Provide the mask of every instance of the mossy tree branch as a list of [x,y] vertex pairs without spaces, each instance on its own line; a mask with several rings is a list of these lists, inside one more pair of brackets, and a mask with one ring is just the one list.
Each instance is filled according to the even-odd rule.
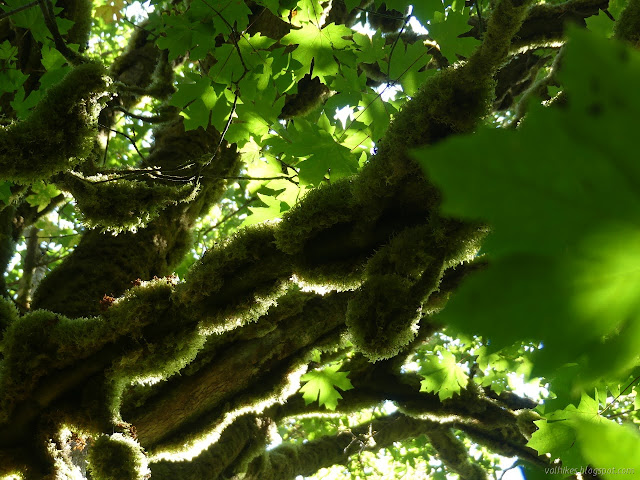
[[[8,363],[16,374],[5,391],[4,410],[7,419],[0,433],[1,446],[32,442],[28,435],[16,439],[12,427],[31,427],[47,415],[77,423],[90,430],[104,430],[116,412],[137,428],[141,444],[150,449],[170,448],[201,436],[203,428],[218,428],[234,411],[256,405],[270,397],[274,403],[281,402],[295,391],[295,372],[308,363],[310,351],[344,332],[345,312],[357,293],[345,292],[307,299],[302,310],[270,322],[278,307],[268,308],[291,287],[291,274],[316,283],[355,288],[376,276],[397,275],[406,288],[432,299],[442,281],[442,272],[464,260],[485,232],[484,227],[440,218],[435,212],[440,197],[409,158],[408,149],[442,140],[449,135],[471,131],[487,111],[493,86],[492,76],[507,56],[511,38],[518,29],[527,8],[504,0],[498,4],[482,48],[463,66],[436,74],[395,119],[376,156],[360,176],[317,189],[290,211],[279,225],[248,229],[226,244],[208,253],[179,287],[160,279],[133,289],[95,319],[68,319],[59,314],[101,313],[99,300],[106,294],[120,295],[135,278],[167,274],[188,245],[188,233],[199,213],[220,198],[223,182],[209,185],[190,202],[163,210],[144,230],[114,237],[89,232],[72,255],[40,286],[35,303],[52,311],[35,312],[14,323]],[[157,132],[155,146],[149,158],[155,165],[172,167],[218,153],[215,132],[200,131],[185,133],[177,123]],[[417,259],[415,269],[384,256],[410,229],[430,231],[421,247],[430,255]],[[509,411],[487,400],[481,412],[465,397],[454,411],[496,422],[512,422]],[[409,410],[416,403],[433,402],[433,410],[452,408],[394,379],[398,392],[385,392]],[[381,385],[372,385],[372,370],[393,380],[396,376],[381,364],[373,368],[361,358],[360,394],[382,397]],[[162,372],[166,380],[144,391],[123,390],[134,375]],[[210,168],[237,169],[237,153],[227,146]],[[405,423],[403,432],[418,435],[432,423],[398,414]],[[33,335],[34,340],[23,345],[28,354],[40,351],[43,356],[36,365],[21,365],[20,341]],[[291,458],[280,462],[274,456],[262,474],[287,471]],[[205,349],[204,329],[222,334],[211,350]],[[327,438],[318,449],[333,452],[322,463],[340,453]],[[202,366],[180,377],[174,375],[191,362]],[[91,276],[96,269],[103,275],[99,283]],[[397,349],[403,349],[411,339],[407,337]],[[244,448],[241,441],[232,455]],[[416,308],[425,298],[416,298]]]

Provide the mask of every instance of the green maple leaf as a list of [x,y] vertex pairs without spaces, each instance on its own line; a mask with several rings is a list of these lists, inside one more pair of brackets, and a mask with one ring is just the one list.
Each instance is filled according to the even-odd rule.
[[301,381],[306,382],[300,389],[307,405],[317,400],[321,406],[323,405],[330,410],[335,410],[338,400],[342,398],[336,387],[344,391],[351,390],[353,386],[347,377],[350,372],[339,372],[340,365],[328,366],[323,369],[310,372],[301,377]]
[[358,63],[364,63],[375,64],[378,60],[382,60],[387,53],[385,50],[385,40],[382,36],[381,32],[377,32],[371,37],[360,33],[354,32],[353,35],[354,42],[357,47]]
[[[338,65],[333,55],[333,50],[345,48],[351,44],[351,40],[343,38],[352,35],[352,30],[343,25],[339,25],[331,24],[321,29],[312,23],[305,23],[301,29],[292,31],[279,41],[284,45],[298,44],[298,47],[292,52],[293,57],[303,65],[309,65],[314,58],[314,76],[318,76],[322,81],[326,75],[335,75],[338,71]],[[302,72],[301,76],[307,72]]]
[[26,118],[34,107],[38,104],[42,96],[42,92],[38,90],[31,91],[25,99],[25,93],[24,88],[22,85],[18,90],[14,98],[10,103],[16,112],[17,117],[20,119]]
[[239,104],[236,109],[237,118],[230,126],[225,137],[228,141],[236,143],[242,147],[252,136],[256,141],[260,141],[269,131],[273,124],[277,122],[277,118],[285,102],[285,98],[281,97],[275,101],[275,90],[268,88],[260,98],[256,98],[255,102],[249,101],[244,104]]
[[471,136],[455,138],[431,148],[421,149],[420,157],[429,177],[443,190],[443,210],[447,215],[485,220],[493,228],[483,247],[492,265],[463,284],[440,315],[441,320],[461,330],[481,334],[497,349],[523,340],[541,341],[545,346],[534,355],[534,375],[552,377],[564,363],[575,363],[577,374],[565,380],[590,385],[603,375],[624,375],[637,365],[637,345],[640,340],[640,233],[637,224],[637,213],[640,209],[640,168],[636,160],[635,127],[640,104],[640,54],[621,45],[598,38],[588,32],[573,30],[569,41],[563,78],[569,105],[566,110],[539,107],[532,109],[519,131],[484,129]]
[[[323,11],[323,8],[319,0],[288,0],[289,5],[285,7],[294,10],[296,14],[295,17],[296,22],[300,23],[311,22],[318,24]],[[281,1],[283,8],[285,2]]]
[[164,31],[164,35],[159,37],[156,42],[159,48],[169,50],[169,60],[174,60],[179,56],[185,54],[193,45],[192,37],[193,37],[192,25],[186,21],[182,16],[163,15],[163,20],[167,26]]
[[[596,390],[595,399],[583,393],[578,407],[571,405],[564,409],[555,411],[547,415],[544,420],[534,421],[539,430],[535,431],[527,445],[542,455],[549,453],[552,458],[561,458],[565,466],[572,467],[588,465],[601,469],[613,469],[602,473],[605,478],[632,478],[634,474],[620,475],[617,468],[640,469],[640,436],[636,428],[631,429],[601,416],[599,412],[598,394]],[[603,445],[615,446],[615,448],[603,448]]]
[[[541,456],[548,453],[554,458],[562,458],[567,461],[576,462],[582,461],[579,450],[575,445],[578,434],[576,429],[580,422],[599,423],[607,420],[599,415],[599,402],[583,392],[578,408],[573,405],[569,405],[564,409],[554,411],[546,415],[543,420],[538,420],[534,422],[539,429],[533,434],[527,445],[536,450]],[[597,399],[597,390],[595,396]]]
[[[299,177],[302,184],[309,185],[318,185],[328,173],[333,180],[354,174],[358,168],[358,158],[346,147],[336,142],[330,131],[328,119],[324,115],[316,125],[303,119],[296,119],[295,123],[290,124],[286,131],[281,132],[282,138],[274,137],[265,142],[272,150],[273,154],[281,153],[301,158],[306,157],[295,166],[299,169]],[[325,129],[321,128],[325,124]]]
[[16,46],[11,45],[11,43],[7,40],[0,44],[0,60],[4,60],[15,61],[18,50]]
[[201,77],[196,74],[189,74],[187,77],[188,82],[182,82],[178,84],[177,91],[173,94],[169,104],[175,106],[182,108],[202,95],[211,84],[211,80],[206,77]]
[[421,387],[420,391],[429,392],[437,392],[441,401],[452,398],[454,394],[459,394],[462,386],[463,388],[467,383],[468,377],[465,371],[458,365],[455,357],[451,352],[444,350],[440,350],[441,357],[434,355],[428,358],[422,367],[420,373],[424,378],[421,383]]
[[432,70],[418,71],[430,61],[431,55],[427,54],[427,47],[419,41],[413,44],[405,44],[401,39],[398,43],[390,60],[390,64],[381,62],[381,67],[384,72],[389,71],[389,77],[399,81],[403,88],[403,92],[407,95],[412,96],[424,82],[426,78],[436,73]]
[[26,201],[32,206],[37,207],[38,213],[48,206],[52,199],[61,192],[52,184],[46,184],[41,181],[32,184],[31,189],[32,193],[26,196]]
[[[599,13],[585,19],[586,24],[588,29],[593,32],[609,38],[613,33],[613,28],[616,22],[610,18],[600,10]],[[621,0],[611,0],[608,5],[607,9],[613,18],[618,18],[625,4],[625,2]]]
[[449,11],[444,21],[440,22],[432,21],[429,25],[429,33],[438,44],[443,55],[452,63],[458,61],[457,54],[465,57],[469,57],[480,43],[478,39],[466,37],[459,39],[459,35],[466,33],[472,28],[468,25],[469,15],[463,8],[459,12]]
[[244,0],[212,0],[207,3],[213,7],[219,14],[214,14],[214,24],[217,31],[231,33],[228,28],[228,24],[232,26],[236,32],[243,32],[249,24],[248,16],[252,13]]
[[207,107],[202,99],[198,99],[193,102],[180,113],[184,118],[184,124],[185,130],[194,130],[200,127],[205,128],[208,126],[210,117],[210,111]]
[[542,455],[548,453],[554,458],[566,457],[567,453],[574,446],[576,438],[575,430],[567,421],[566,414],[561,410],[548,415],[545,420],[538,420],[534,422],[538,429],[533,434],[527,445],[537,451]]
[[209,78],[214,82],[224,84],[222,83],[230,84],[237,81],[242,76],[245,71],[242,62],[234,45],[228,44],[224,44],[217,48],[216,49],[216,58],[221,60],[212,66],[208,73]]
[[251,213],[243,223],[243,227],[282,217],[282,213],[288,210],[289,206],[287,203],[277,199],[276,196],[266,195],[258,193],[257,195],[261,201],[265,206],[248,207]]

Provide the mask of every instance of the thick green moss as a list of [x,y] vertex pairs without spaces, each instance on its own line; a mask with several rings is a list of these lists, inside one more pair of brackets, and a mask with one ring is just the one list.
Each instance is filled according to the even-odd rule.
[[164,280],[156,280],[132,289],[110,306],[104,305],[107,309],[101,317],[91,318],[71,318],[45,310],[36,310],[12,322],[5,333],[2,344],[4,356],[0,386],[3,394],[0,405],[0,418],[7,418],[15,404],[26,396],[39,379],[51,372],[73,364],[77,361],[88,357],[109,342],[115,341],[128,333],[134,336],[146,325],[159,320],[170,304],[170,294],[173,288]]
[[351,341],[357,349],[372,361],[380,360],[393,357],[414,338],[416,331],[415,327],[419,318],[419,303],[411,298],[411,283],[398,275],[377,275],[369,278],[360,288],[349,302],[346,315],[346,323]]
[[144,386],[152,385],[166,379],[179,372],[184,373],[184,368],[192,363],[205,344],[206,337],[193,328],[193,329],[163,336],[158,342],[150,342],[146,339],[140,343],[140,347],[126,355],[114,364],[108,379],[107,407],[109,418],[113,421],[121,421],[121,408],[125,391],[133,384],[143,386],[142,390],[146,390]]
[[355,212],[351,194],[351,179],[342,179],[329,186],[321,186],[309,192],[301,202],[285,213],[283,219],[275,233],[275,238],[279,249],[284,252],[290,254],[300,253],[304,249],[305,243],[319,233],[334,225],[352,220]]
[[190,184],[177,186],[122,179],[109,181],[109,177],[85,179],[72,175],[67,175],[59,184],[61,188],[69,190],[76,200],[76,206],[82,213],[84,223],[91,228],[95,227],[115,232],[126,230],[134,230],[145,226],[150,221],[158,216],[159,212],[168,205],[192,199],[196,192]]
[[96,131],[96,120],[98,112],[99,101],[107,89],[107,82],[103,65],[95,63],[87,63],[75,67],[56,85],[51,87],[27,119],[6,127],[0,127],[0,170],[4,179],[19,183],[28,183],[47,178],[80,162],[92,152]]
[[614,36],[618,39],[627,42],[636,48],[640,48],[640,0],[628,0],[627,4],[621,13],[620,18],[616,21],[614,29]]
[[199,480],[209,478],[221,478],[221,474],[229,464],[233,464],[236,472],[243,470],[244,465],[249,463],[255,456],[264,451],[268,438],[269,423],[257,418],[251,414],[247,414],[237,419],[221,433],[220,440],[191,460],[182,462],[166,461],[155,462],[151,464],[152,478],[159,480]]
[[[3,338],[5,330],[19,318],[19,314],[16,307],[12,301],[3,297],[0,297],[0,340]],[[0,352],[2,347],[2,344],[0,344]]]
[[218,327],[225,323],[230,329],[256,319],[266,312],[268,308],[283,291],[284,284],[292,274],[291,259],[277,250],[275,245],[273,225],[264,224],[241,230],[231,239],[207,253],[200,262],[195,265],[187,276],[184,284],[179,286],[176,291],[176,300],[188,308],[196,309],[205,321]]
[[24,396],[40,377],[55,368],[60,368],[88,355],[101,340],[106,331],[105,327],[100,321],[86,318],[72,319],[43,310],[38,310],[27,315],[12,323],[5,333],[3,344],[4,361],[2,367],[2,375],[0,382],[4,394],[2,398],[2,417],[6,418],[12,405]]
[[423,225],[407,229],[397,235],[385,246],[379,250],[368,262],[366,268],[366,275],[371,276],[389,274],[399,275],[408,279],[416,280],[419,276],[430,263],[436,260],[439,245],[432,243],[432,231],[429,225]]
[[66,41],[71,44],[78,44],[80,52],[84,51],[88,45],[92,21],[92,12],[93,2],[90,0],[58,0],[57,6],[63,8],[62,17],[70,20],[74,22],[71,28],[66,35]]
[[96,440],[89,451],[88,460],[89,470],[94,480],[142,480],[146,478],[149,472],[146,457],[139,444],[132,439],[117,433],[110,436],[103,435]]

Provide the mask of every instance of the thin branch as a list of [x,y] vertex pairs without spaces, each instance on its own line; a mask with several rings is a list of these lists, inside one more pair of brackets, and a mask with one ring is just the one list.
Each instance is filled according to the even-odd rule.
[[69,251],[62,255],[49,257],[45,259],[45,258],[37,262],[36,267],[43,267],[55,262],[63,259],[72,253]]
[[204,237],[230,219],[248,207],[252,203],[259,199],[256,197],[252,197],[246,202],[235,210],[231,212],[226,215],[215,224],[206,229],[205,231],[200,234]]
[[13,15],[20,12],[28,9],[39,4],[40,4],[40,0],[36,0],[10,11],[0,14],[0,20]]
[[223,130],[220,136],[217,147],[214,152],[214,153],[210,159],[207,163],[203,165],[199,165],[198,169],[197,178],[200,179],[202,169],[208,166],[215,159],[217,154],[221,147],[224,140],[224,137],[226,134],[232,121],[234,113],[235,113],[239,96],[238,90],[236,90],[232,107],[230,112],[229,117]]
[[516,460],[512,465],[507,468],[503,470],[499,478],[499,480],[503,480],[503,478],[507,472],[513,469],[518,467],[520,465],[520,461],[518,460]]
[[125,114],[126,116],[149,123],[160,123],[165,122],[168,120],[167,116],[162,114],[151,116],[146,116],[133,113],[127,110],[123,107],[118,105],[113,105],[115,106],[107,107],[113,110],[119,111]]
[[[83,233],[79,232],[77,233],[68,234],[54,235],[39,235],[38,238],[41,239],[51,239],[62,238],[80,235]],[[22,234],[21,238],[28,238],[27,236],[23,235]]]
[[220,139],[218,145],[218,149],[221,148],[224,138],[229,128],[236,110],[237,104],[237,103],[239,96],[238,91],[235,92],[234,100],[231,111],[229,115],[229,117],[221,134]]
[[206,0],[202,0],[204,4],[217,14],[229,29],[231,33],[230,38],[232,41],[236,50],[237,50],[241,64],[243,67],[244,71],[240,78],[234,83],[239,83],[249,70],[245,63],[243,56],[238,44],[236,36],[237,32],[235,29],[226,19],[219,11],[209,4]]
[[615,402],[631,387],[639,380],[640,380],[640,375],[638,375],[610,402],[609,402],[603,410],[598,413],[601,415],[609,409],[610,409]]
[[387,72],[387,78],[390,78],[390,69],[394,51],[411,17],[410,15],[409,15],[404,18],[404,22],[403,25],[395,39],[390,50],[389,54],[389,58]]
[[56,48],[71,65],[78,65],[84,63],[87,61],[83,56],[71,50],[66,44],[60,33],[56,22],[52,4],[50,0],[40,0],[38,3],[43,14],[45,23],[53,38]]
[[219,176],[205,177],[208,178],[214,178],[232,180],[261,181],[280,180],[284,180],[291,181],[297,184],[293,179],[294,178],[290,176],[280,175],[282,176],[264,177],[238,176]]
[[144,163],[148,162],[147,161],[146,157],[141,153],[136,145],[135,140],[133,139],[128,135],[124,133],[109,127],[102,124],[99,124],[100,127],[115,133],[121,135],[130,141],[135,150],[141,158]]
[[124,17],[123,16],[122,20],[130,25],[134,28],[141,30],[147,33],[153,37],[155,39],[159,37],[159,35],[150,30],[147,29],[138,25],[133,22],[131,22],[128,18]]

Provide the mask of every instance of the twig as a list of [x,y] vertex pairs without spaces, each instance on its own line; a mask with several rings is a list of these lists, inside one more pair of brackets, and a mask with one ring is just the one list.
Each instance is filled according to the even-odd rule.
[[[43,239],[52,239],[69,237],[74,236],[81,235],[81,233],[73,233],[71,234],[52,235],[48,235],[38,236],[38,238]],[[24,238],[28,238],[23,235],[22,237]]]
[[390,72],[391,62],[395,48],[399,41],[407,25],[407,24],[411,17],[411,15],[409,15],[404,18],[404,22],[402,27],[396,38],[393,43],[389,53],[389,58],[387,72],[387,78],[390,78]]
[[607,404],[603,410],[598,413],[601,415],[605,412],[612,407],[612,406],[620,397],[621,396],[640,379],[640,375],[638,375],[610,402]]
[[511,466],[503,470],[499,478],[499,480],[502,480],[505,474],[509,471],[519,466],[520,462],[519,460],[516,460]]
[[36,0],[10,11],[0,14],[0,20],[13,15],[22,11],[30,8],[39,4],[41,0]]
[[167,121],[167,117],[162,114],[151,116],[147,116],[135,114],[118,105],[113,105],[115,106],[108,107],[113,110],[119,111],[125,114],[126,116],[149,123],[161,123]]
[[230,36],[236,50],[237,50],[241,64],[243,67],[244,71],[240,78],[234,83],[239,83],[249,70],[246,65],[237,41],[236,35],[237,33],[235,29],[226,19],[219,11],[209,4],[206,0],[202,0],[204,4],[217,14],[229,29],[231,33]]
[[136,145],[134,140],[128,135],[124,133],[99,123],[99,126],[110,131],[123,136],[128,139],[134,148],[135,150],[146,164],[147,160],[145,156],[141,153]]
[[252,203],[259,199],[256,197],[252,197],[246,202],[235,210],[231,212],[226,215],[215,224],[206,229],[206,230],[200,234],[204,237],[212,231],[216,229],[221,225],[246,208]]
[[256,181],[279,180],[286,180],[296,182],[292,179],[296,176],[289,176],[281,175],[283,176],[263,177],[239,176],[223,176],[205,177],[208,178],[214,178],[232,180],[239,180]]
[[133,22],[131,22],[128,18],[124,17],[121,19],[133,27],[146,32],[150,35],[155,39],[159,37],[159,35],[153,32],[152,31],[138,25]]
[[39,5],[44,17],[45,24],[52,35],[56,49],[60,52],[69,63],[73,65],[78,65],[86,62],[87,60],[81,55],[71,50],[66,44],[60,33],[55,19],[55,15],[53,11],[53,7],[50,0],[39,0]]

